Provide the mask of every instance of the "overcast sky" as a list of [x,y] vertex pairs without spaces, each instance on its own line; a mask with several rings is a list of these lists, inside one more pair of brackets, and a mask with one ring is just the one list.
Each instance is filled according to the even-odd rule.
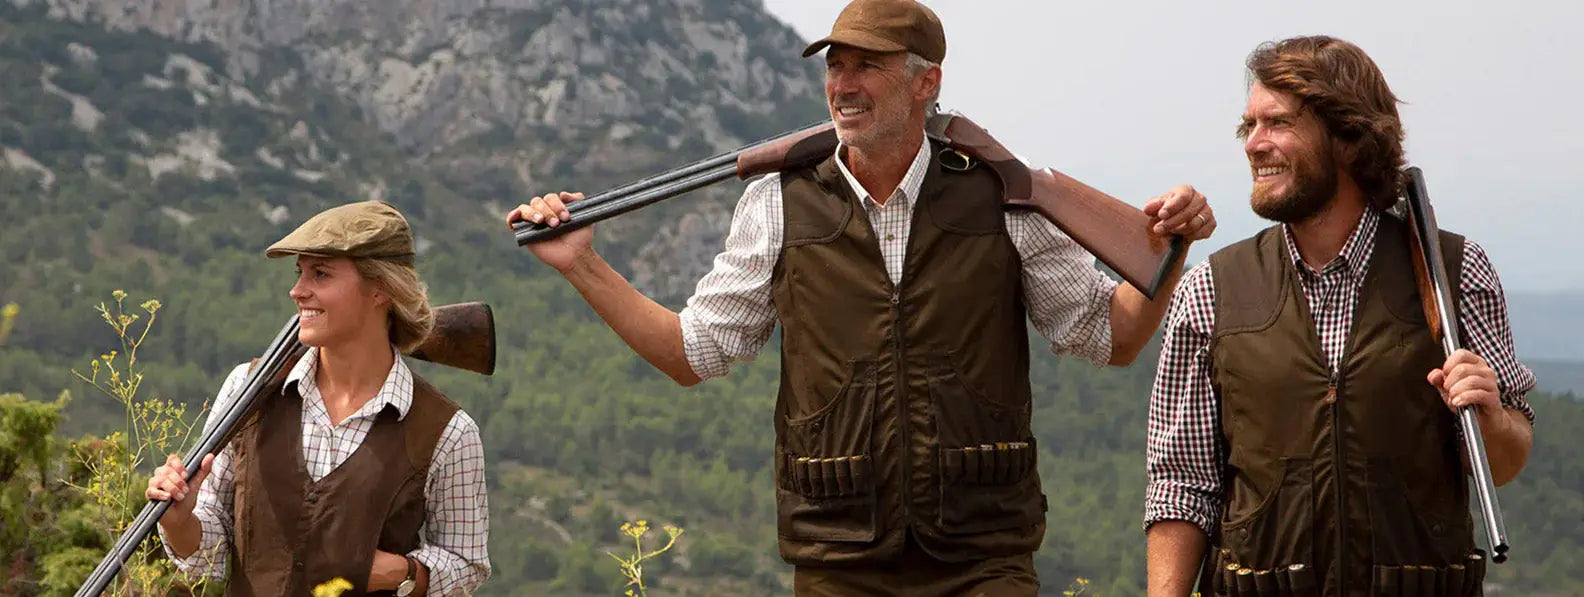
[[[1440,226],[1468,235],[1488,250],[1508,291],[1584,290],[1584,164],[1584,48],[1575,35],[1584,18],[1584,1],[1408,2],[1339,0],[1321,3],[1250,2],[1075,2],[1040,0],[936,0],[926,3],[941,16],[948,37],[941,107],[968,115],[1035,166],[1055,168],[1136,205],[1180,182],[1194,185],[1209,197],[1221,223],[1214,237],[1195,246],[1190,262],[1267,225],[1248,210],[1249,175],[1241,144],[1232,134],[1246,101],[1243,60],[1258,43],[1294,35],[1324,33],[1358,43],[1380,66],[1403,104],[1408,163],[1422,167]],[[764,0],[767,8],[810,40],[824,36],[846,0]]]

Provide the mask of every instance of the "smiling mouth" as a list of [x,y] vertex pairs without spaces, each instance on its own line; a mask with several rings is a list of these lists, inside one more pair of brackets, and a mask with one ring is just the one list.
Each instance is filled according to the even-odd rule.
[[303,308],[299,310],[300,321],[306,321],[313,320],[323,316],[324,312],[323,310],[315,309]]
[[1264,179],[1286,173],[1288,169],[1287,167],[1277,166],[1272,166],[1268,167],[1264,167],[1256,168],[1254,172],[1256,180]]
[[837,113],[844,117],[853,117],[868,113],[871,109],[867,107],[862,107],[846,106],[846,107],[837,107]]

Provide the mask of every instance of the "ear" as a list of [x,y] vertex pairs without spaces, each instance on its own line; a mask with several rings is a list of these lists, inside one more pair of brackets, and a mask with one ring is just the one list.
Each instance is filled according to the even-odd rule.
[[915,81],[914,98],[915,101],[925,101],[934,96],[941,86],[942,76],[942,69],[937,66],[932,66],[919,76]]
[[1353,140],[1337,139],[1333,137],[1332,150],[1334,160],[1345,169],[1351,169],[1358,158],[1360,152],[1360,148],[1359,144],[1362,140]]

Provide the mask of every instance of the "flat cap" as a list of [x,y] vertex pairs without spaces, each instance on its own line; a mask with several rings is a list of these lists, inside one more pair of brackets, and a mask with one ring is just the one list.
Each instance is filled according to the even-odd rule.
[[271,258],[294,255],[380,259],[411,267],[415,262],[414,239],[408,222],[400,212],[384,201],[370,200],[330,208],[317,214],[266,250],[266,255]]
[[942,63],[946,53],[946,40],[941,22],[935,13],[917,0],[854,0],[845,7],[836,20],[828,36],[809,45],[801,55],[808,57],[833,44],[841,44],[879,52],[911,51],[934,63]]

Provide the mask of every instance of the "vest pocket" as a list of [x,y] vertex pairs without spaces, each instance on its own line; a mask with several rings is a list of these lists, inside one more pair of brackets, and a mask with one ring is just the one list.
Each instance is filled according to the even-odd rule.
[[1416,565],[1375,565],[1372,570],[1370,597],[1477,597],[1483,595],[1484,566],[1483,551],[1475,550],[1463,562],[1440,566]]
[[812,415],[787,419],[787,429],[776,458],[778,529],[782,536],[793,540],[846,542],[872,542],[878,534],[878,501],[876,495],[875,465],[870,450],[876,387],[874,368],[867,362],[855,362],[852,376],[833,399]]
[[1288,567],[1294,564],[1304,564],[1313,568],[1312,536],[1314,523],[1312,462],[1308,459],[1282,458],[1280,462],[1283,469],[1277,486],[1260,495],[1243,480],[1237,481],[1227,511],[1228,515],[1222,524],[1222,543],[1228,551],[1230,561],[1255,571]]
[[1427,500],[1423,497],[1424,491],[1410,491],[1397,475],[1391,459],[1369,459],[1366,469],[1366,491],[1374,562],[1384,566],[1423,566],[1444,567],[1456,563],[1473,549],[1470,513],[1453,498]]
[[1028,434],[1022,413],[988,398],[969,384],[953,363],[951,353],[933,358],[927,381],[934,411],[934,418],[939,444],[943,446],[975,447],[980,445],[1021,440]]
[[1022,441],[939,449],[940,499],[939,527],[947,534],[972,534],[1033,525],[1042,518],[1045,509],[1036,474],[1036,449],[1032,437]]

